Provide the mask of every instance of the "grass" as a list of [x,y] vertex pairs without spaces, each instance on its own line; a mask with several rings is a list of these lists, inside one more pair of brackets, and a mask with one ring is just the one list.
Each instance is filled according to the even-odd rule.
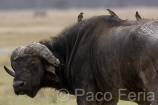
[[[62,10],[64,11],[56,10],[48,10],[48,16],[46,17],[39,17],[35,18],[32,16],[33,12],[34,11],[13,11],[5,12],[1,11],[0,14],[0,68],[0,105],[54,105],[67,105],[72,104],[76,105],[75,99],[72,95],[71,98],[67,101],[63,102],[57,99],[57,91],[54,91],[54,89],[44,89],[40,90],[36,97],[32,99],[27,96],[16,96],[13,91],[12,84],[13,78],[11,77],[4,71],[3,66],[5,65],[9,67],[10,67],[10,55],[13,50],[18,46],[25,46],[32,42],[36,41],[36,42],[43,39],[49,39],[49,37],[57,35],[63,28],[67,27],[76,22],[77,15],[81,12],[81,11],[85,13],[84,15],[84,19],[88,18],[92,16],[103,15],[108,15],[109,13],[104,9],[83,9],[77,10],[74,9],[70,10]],[[113,8],[115,9],[111,9],[116,12],[119,17],[123,19],[135,20],[135,11],[139,11],[140,15],[143,17],[148,18],[152,18],[156,19],[158,17],[157,12],[158,8],[125,8],[127,9]],[[121,101],[120,100],[119,105],[134,105],[136,104],[129,102]]]

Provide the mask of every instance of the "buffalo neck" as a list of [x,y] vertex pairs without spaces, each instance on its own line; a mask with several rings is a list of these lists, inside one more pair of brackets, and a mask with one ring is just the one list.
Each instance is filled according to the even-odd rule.
[[88,27],[88,25],[85,25],[85,22],[80,22],[78,25],[78,23],[74,25],[73,26],[68,28],[63,31],[56,37],[51,38],[48,42],[48,40],[41,42],[40,43],[44,44],[53,54],[55,57],[59,59],[61,64],[60,66],[56,68],[56,73],[59,78],[64,86],[65,87],[72,87],[71,85],[71,81],[72,81],[70,77],[71,77],[70,73],[71,65],[72,62],[78,46],[84,34],[84,29]]

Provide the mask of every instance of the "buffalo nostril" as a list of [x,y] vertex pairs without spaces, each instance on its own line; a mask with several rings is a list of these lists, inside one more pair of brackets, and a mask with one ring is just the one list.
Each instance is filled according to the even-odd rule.
[[24,82],[22,81],[15,81],[13,84],[14,89],[15,88],[19,88],[23,86],[24,84]]

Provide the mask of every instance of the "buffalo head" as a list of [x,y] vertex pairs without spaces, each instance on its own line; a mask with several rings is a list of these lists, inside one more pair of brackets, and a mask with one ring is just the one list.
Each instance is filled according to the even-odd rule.
[[[54,57],[54,56],[50,50],[44,45],[39,43],[35,43],[35,42],[25,47],[19,47],[15,49],[12,53],[11,58],[11,65],[14,71],[10,70],[6,67],[4,65],[4,69],[5,69],[7,73],[14,77],[13,86],[15,94],[20,95],[26,94],[31,97],[34,97],[39,89],[40,89],[43,82],[47,81],[46,79],[51,77],[52,79],[52,76],[55,82],[59,81],[58,77],[55,75],[55,71],[54,67],[57,67],[59,64],[60,63],[58,59]],[[50,75],[47,75],[48,74]]]

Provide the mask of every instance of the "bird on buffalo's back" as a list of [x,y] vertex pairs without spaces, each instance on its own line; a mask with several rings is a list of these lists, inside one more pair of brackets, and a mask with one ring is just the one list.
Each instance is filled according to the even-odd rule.
[[141,16],[139,14],[137,10],[135,16],[137,21],[138,21],[142,20]]
[[111,16],[118,17],[112,10],[108,9],[105,10],[108,10],[111,15]]
[[83,17],[83,14],[85,13],[81,12],[78,16],[78,22],[82,21]]

